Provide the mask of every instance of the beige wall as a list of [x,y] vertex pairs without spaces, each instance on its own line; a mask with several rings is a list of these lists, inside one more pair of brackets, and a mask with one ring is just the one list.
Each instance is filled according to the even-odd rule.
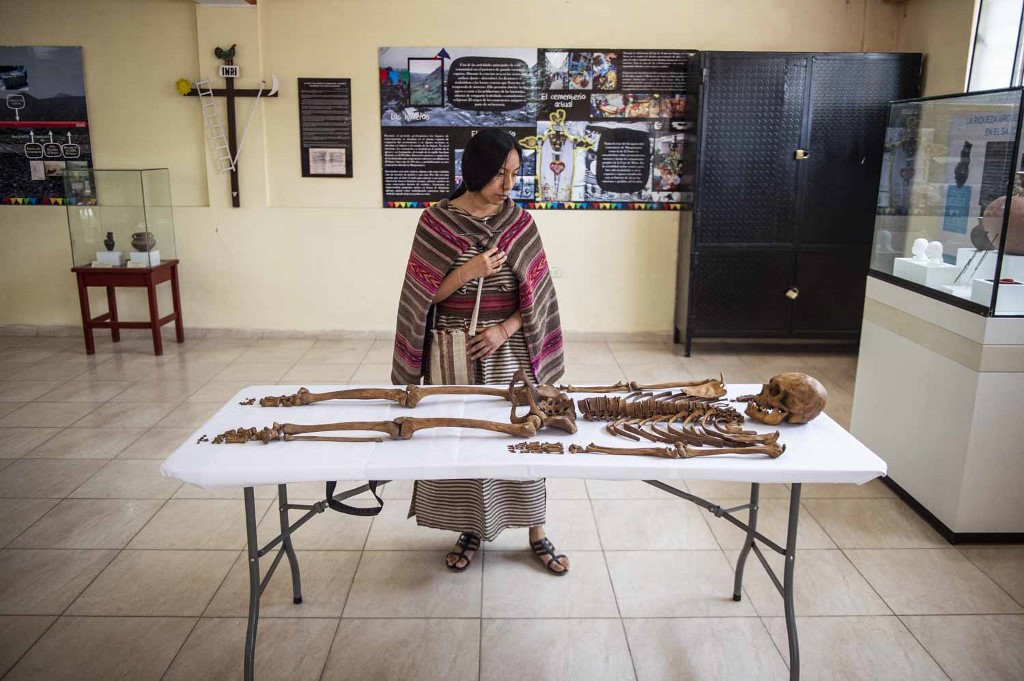
[[972,42],[976,0],[912,0],[901,7],[898,29],[897,51],[920,52],[926,54],[923,86],[923,94],[927,96],[960,92],[964,91]]
[[[95,165],[101,168],[170,167],[186,324],[191,327],[296,330],[391,331],[400,283],[417,211],[381,209],[379,111],[376,72],[378,46],[586,46],[809,51],[887,51],[934,30],[900,24],[903,7],[874,0],[764,0],[659,2],[608,0],[492,2],[461,3],[400,0],[383,3],[348,0],[261,0],[258,9],[203,8],[185,0],[36,0],[28,13],[22,0],[0,0],[0,44],[83,45]],[[556,281],[566,330],[574,332],[667,333],[672,329],[679,214],[669,212],[535,212],[552,262],[563,274]],[[45,207],[0,207],[0,325],[75,325],[79,316],[64,209]],[[215,73],[213,46],[237,43],[244,88],[275,72],[281,80],[281,97],[262,103],[240,161],[242,209],[230,209],[227,177],[213,172],[204,140],[198,101],[174,94],[174,80]],[[354,179],[313,179],[300,177],[296,83],[297,77],[351,77],[353,86]],[[125,312],[142,314],[142,298],[126,295]],[[248,118],[249,100],[239,106],[240,122]]]

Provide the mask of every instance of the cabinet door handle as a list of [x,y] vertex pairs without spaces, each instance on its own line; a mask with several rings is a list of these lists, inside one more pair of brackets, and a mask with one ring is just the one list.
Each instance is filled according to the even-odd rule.
[[792,300],[796,300],[799,296],[799,291],[797,287],[792,287],[787,290],[785,294],[788,299]]
[[810,152],[806,150],[802,149],[795,150],[794,156],[795,160],[804,160],[810,157]]

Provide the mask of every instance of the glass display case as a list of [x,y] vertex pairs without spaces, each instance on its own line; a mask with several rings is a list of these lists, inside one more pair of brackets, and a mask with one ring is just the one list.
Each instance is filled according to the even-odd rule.
[[870,268],[870,275],[981,314],[993,316],[1024,316],[1024,174],[1020,149],[1022,88],[1001,90],[899,101],[891,103],[885,143]]
[[131,170],[66,169],[64,175],[68,222],[74,267],[154,267],[164,261],[176,258],[172,205],[168,168]]

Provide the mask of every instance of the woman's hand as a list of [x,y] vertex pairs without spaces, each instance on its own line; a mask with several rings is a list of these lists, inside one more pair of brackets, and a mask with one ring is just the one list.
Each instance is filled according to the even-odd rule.
[[502,324],[497,324],[482,329],[472,338],[467,342],[467,352],[470,359],[475,360],[483,359],[491,355],[507,341],[509,337],[505,329]]
[[485,277],[496,273],[505,263],[507,259],[507,255],[504,251],[500,251],[495,247],[487,250],[471,259],[460,268],[461,282],[466,283],[473,279]]

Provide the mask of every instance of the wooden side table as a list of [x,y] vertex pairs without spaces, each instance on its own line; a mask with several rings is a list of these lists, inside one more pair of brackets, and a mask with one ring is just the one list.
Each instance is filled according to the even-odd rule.
[[[179,260],[164,261],[152,268],[130,268],[126,267],[94,268],[90,266],[76,267],[72,269],[77,278],[86,349],[87,354],[95,354],[93,329],[110,328],[113,343],[120,342],[120,328],[151,329],[155,355],[163,355],[163,348],[160,327],[174,320],[177,342],[182,343],[184,339],[177,268]],[[119,320],[115,295],[115,287],[146,287],[148,296],[149,322],[125,322]],[[93,318],[91,314],[87,287],[105,287],[107,291],[108,312]],[[168,280],[171,284],[173,304],[173,312],[165,317],[159,317],[155,286]]]

